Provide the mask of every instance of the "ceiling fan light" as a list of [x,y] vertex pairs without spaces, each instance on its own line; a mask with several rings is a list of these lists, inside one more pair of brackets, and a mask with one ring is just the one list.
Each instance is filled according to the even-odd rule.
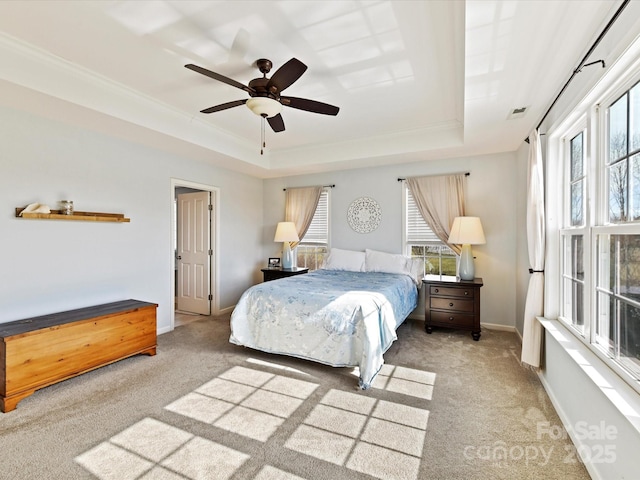
[[247,100],[246,105],[251,111],[257,115],[262,117],[269,118],[279,114],[282,109],[282,105],[276,100],[266,97],[252,97],[251,99]]

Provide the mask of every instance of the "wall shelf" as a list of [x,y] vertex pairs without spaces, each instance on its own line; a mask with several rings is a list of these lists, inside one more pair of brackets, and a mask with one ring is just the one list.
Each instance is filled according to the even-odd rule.
[[69,215],[61,213],[61,210],[51,210],[51,213],[47,214],[43,213],[27,213],[19,214],[25,207],[17,207],[15,210],[15,215],[17,218],[32,219],[66,220],[69,221],[84,221],[107,222],[128,223],[131,219],[126,217],[122,214],[112,213],[86,212],[74,211],[73,214]]

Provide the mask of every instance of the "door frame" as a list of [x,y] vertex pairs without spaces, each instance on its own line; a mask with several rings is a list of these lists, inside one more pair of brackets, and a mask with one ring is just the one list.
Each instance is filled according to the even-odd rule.
[[220,203],[220,188],[209,185],[176,178],[171,178],[170,194],[171,202],[170,216],[171,220],[170,239],[171,248],[170,253],[170,262],[172,275],[170,281],[170,330],[175,329],[175,280],[174,278],[176,265],[175,252],[177,247],[173,233],[174,229],[177,225],[177,220],[174,205],[176,198],[176,187],[185,187],[210,192],[212,208],[210,227],[211,248],[213,253],[210,258],[211,263],[210,268],[211,277],[210,280],[210,289],[212,294],[211,307],[211,314],[216,316],[219,312],[219,288],[217,288],[218,268],[219,263],[218,256],[220,242],[219,235]]

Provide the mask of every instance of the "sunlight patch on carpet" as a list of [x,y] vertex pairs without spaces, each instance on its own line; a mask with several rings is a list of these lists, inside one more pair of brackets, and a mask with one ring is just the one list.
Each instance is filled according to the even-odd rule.
[[150,418],[144,419],[111,438],[111,443],[126,449],[154,462],[159,462],[173,452],[190,440],[194,435],[179,429]]
[[229,479],[250,456],[150,418],[145,418],[107,441],[77,457],[76,461],[100,480],[171,479],[197,479],[214,478],[222,480]]
[[247,363],[251,363],[262,366],[265,366],[269,368],[273,368],[302,375],[309,375],[309,374],[301,370],[271,362],[268,362],[263,360],[251,358],[246,358]]
[[[307,405],[299,424],[291,426],[283,445],[276,447],[327,462],[351,472],[358,472],[383,480],[417,480],[429,416],[428,410],[338,389],[328,389],[317,403]],[[253,480],[308,480],[265,463],[258,472],[248,454],[152,418],[145,418],[77,457],[75,461],[100,480],[190,480],[207,479],[226,480],[242,476],[251,471]],[[235,366],[167,405],[165,410],[232,433],[261,442],[270,449],[269,439],[308,401],[319,386],[314,383],[241,366]],[[430,400],[436,374],[408,368],[385,365],[379,374],[385,390]]]
[[385,480],[416,480],[423,450],[429,411],[338,390],[330,390],[285,443],[286,448]]
[[387,480],[414,480],[418,478],[420,459],[397,452],[376,446],[363,443],[359,443],[355,448],[346,466],[350,469],[371,475],[377,478]]
[[306,480],[301,477],[292,474],[276,468],[266,464],[254,478],[254,480]]
[[372,383],[372,388],[389,391],[426,399],[431,401],[432,397],[436,374],[435,373],[403,367],[384,364]]
[[137,479],[140,475],[154,467],[154,463],[147,460],[131,452],[107,442],[105,442],[82,454],[74,460],[91,473],[101,480],[132,480]]
[[196,437],[161,463],[163,466],[180,473],[191,479],[205,479],[214,478],[222,480],[229,479],[235,472],[250,456],[214,442],[200,437]]
[[317,384],[243,367],[235,366],[188,394],[165,407],[168,410],[262,442],[266,442],[280,426],[313,392],[318,386]]

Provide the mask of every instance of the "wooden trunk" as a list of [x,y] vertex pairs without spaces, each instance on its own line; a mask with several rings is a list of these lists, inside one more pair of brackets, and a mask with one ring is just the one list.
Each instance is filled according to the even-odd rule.
[[137,354],[155,355],[157,342],[156,327],[156,304],[133,300],[117,302],[0,324],[0,411],[7,412],[15,409],[18,402],[38,389]]

